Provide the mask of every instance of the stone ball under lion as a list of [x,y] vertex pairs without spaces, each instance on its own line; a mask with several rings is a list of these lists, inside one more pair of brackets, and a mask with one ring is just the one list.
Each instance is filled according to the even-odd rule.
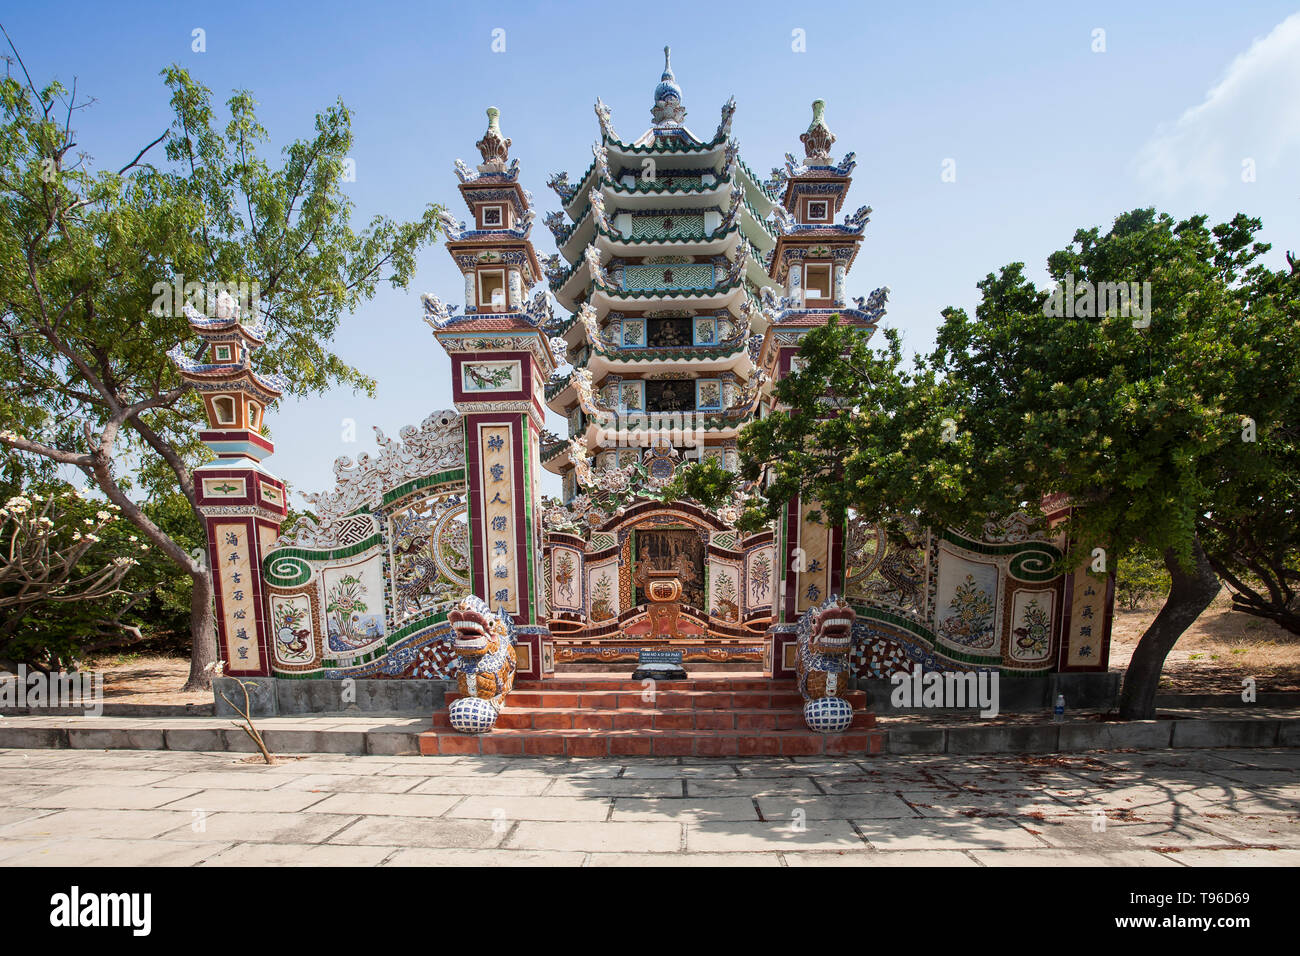
[[454,700],[449,707],[449,720],[455,730],[469,734],[481,734],[490,732],[494,727],[499,711],[490,701],[475,697],[464,697]]
[[853,718],[853,709],[851,704],[841,698],[833,697],[824,697],[806,701],[804,708],[804,716],[807,726],[814,731],[827,734],[841,733],[848,728]]

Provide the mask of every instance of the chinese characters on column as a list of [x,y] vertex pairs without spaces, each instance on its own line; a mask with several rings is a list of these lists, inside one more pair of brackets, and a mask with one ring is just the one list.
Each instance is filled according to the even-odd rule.
[[485,589],[487,603],[494,609],[504,607],[508,612],[516,613],[520,610],[517,592],[517,575],[513,484],[514,474],[513,450],[510,427],[505,424],[480,427],[481,453],[481,477],[484,507],[483,519],[484,547],[483,551],[487,574]]
[[212,561],[219,571],[218,582],[228,659],[226,670],[235,672],[261,669],[258,637],[258,623],[252,583],[254,575],[251,564],[254,548],[246,524],[218,524],[213,527],[216,552]]
[[796,552],[791,570],[796,574],[797,601],[796,612],[801,613],[809,608],[818,606],[828,596],[830,583],[829,572],[829,557],[831,529],[825,525],[811,520],[807,515],[818,508],[814,504],[804,503],[801,508],[801,521]]
[[1090,574],[1087,567],[1076,569],[1074,575],[1068,639],[1067,666],[1084,667],[1099,665],[1104,634],[1102,613],[1107,589],[1107,579]]

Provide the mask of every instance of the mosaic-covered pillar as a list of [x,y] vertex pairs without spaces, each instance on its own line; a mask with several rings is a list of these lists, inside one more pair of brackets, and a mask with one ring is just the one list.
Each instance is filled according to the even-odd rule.
[[790,297],[799,297],[802,284],[802,265],[795,263],[790,266],[787,278],[787,292]]
[[287,510],[285,484],[262,466],[261,461],[273,452],[273,443],[262,434],[265,409],[281,395],[285,384],[278,376],[260,375],[251,369],[250,354],[263,343],[263,327],[241,325],[238,306],[224,292],[217,302],[216,317],[209,319],[187,306],[186,313],[192,329],[204,343],[198,357],[191,358],[179,344],[169,354],[185,381],[194,386],[203,400],[209,427],[198,435],[217,457],[194,470],[196,504],[204,519],[209,568],[215,594],[218,659],[226,661],[224,672],[232,676],[270,676],[271,663],[271,633],[261,572],[263,557],[275,542]]
[[271,627],[266,615],[266,597],[261,574],[262,560],[278,538],[280,526],[286,514],[284,483],[252,462],[220,458],[194,471],[198,509],[204,518],[211,577],[215,593],[218,658],[227,662],[223,672],[229,676],[271,676]]
[[477,296],[476,285],[476,272],[471,269],[464,273],[464,279],[465,287],[464,292],[466,307],[466,312],[472,311],[476,303]]
[[511,335],[474,333],[472,320],[438,334],[438,339],[451,355],[454,403],[464,419],[472,591],[494,610],[507,612],[518,626],[518,638],[530,648],[518,667],[521,676],[540,676],[541,641],[546,631],[546,616],[542,606],[542,529],[540,511],[540,437],[544,422],[542,400],[543,384],[550,371],[544,337],[534,328]]
[[519,268],[510,268],[508,272],[508,281],[509,307],[511,311],[520,311],[523,306],[523,292],[521,274]]
[[[830,525],[810,517],[810,513],[819,509],[815,502],[796,499],[786,505],[776,530],[777,591],[774,597],[773,624],[793,625],[806,610],[819,606],[832,594],[842,595],[844,574],[844,524]],[[779,345],[774,368],[774,381],[789,374],[797,358],[801,331],[792,331],[786,336],[787,340]]]

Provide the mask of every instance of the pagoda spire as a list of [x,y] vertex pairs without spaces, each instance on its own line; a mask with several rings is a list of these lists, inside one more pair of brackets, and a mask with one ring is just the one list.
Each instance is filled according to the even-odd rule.
[[669,45],[664,47],[665,63],[664,71],[654,93],[655,101],[652,111],[652,117],[656,125],[681,124],[686,116],[686,111],[682,104],[682,91],[676,80],[671,68],[671,53]]

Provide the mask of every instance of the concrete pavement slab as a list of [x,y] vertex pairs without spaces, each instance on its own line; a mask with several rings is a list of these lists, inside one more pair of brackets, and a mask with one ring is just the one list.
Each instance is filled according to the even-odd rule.
[[[547,777],[503,777],[496,775],[478,777],[468,776],[440,776],[422,780],[410,777],[392,778],[409,781],[409,793],[430,794],[444,794],[465,796],[474,795],[530,796],[537,796],[548,790],[556,781]],[[557,793],[552,795],[582,795],[584,791],[565,793]]]
[[189,794],[165,804],[167,809],[181,809],[191,812],[197,809],[209,813],[219,811],[295,813],[314,806],[326,798],[325,794],[280,789],[268,790],[206,789]]
[[177,867],[196,865],[223,847],[211,843],[174,840],[140,839],[80,838],[46,841],[22,841],[14,846],[21,851],[3,859],[5,866],[96,867],[164,866]]
[[870,793],[834,795],[793,795],[765,794],[756,798],[763,819],[770,821],[792,819],[799,812],[804,820],[891,819],[916,817],[918,813],[896,794]]
[[609,817],[612,800],[607,797],[527,796],[498,796],[466,796],[444,815],[449,819],[479,819],[509,821],[533,820],[556,821],[603,822]]
[[272,843],[238,843],[209,856],[203,861],[202,866],[307,867],[357,866],[371,867],[379,865],[398,851],[396,846],[346,846],[330,844]]
[[343,813],[366,815],[413,816],[430,818],[440,816],[464,798],[449,795],[403,793],[399,794],[350,791],[325,795],[309,794],[319,800],[308,808],[308,812]]
[[4,838],[65,839],[75,836],[81,838],[132,838],[147,839],[161,836],[183,825],[188,827],[191,820],[191,813],[167,810],[77,808],[60,810],[35,818],[8,825],[3,832]]
[[755,808],[753,799],[746,797],[725,797],[659,798],[619,797],[614,800],[613,812],[610,820],[618,822],[652,821],[666,820],[678,823],[716,821],[757,821],[761,818]]
[[689,853],[723,853],[764,851],[775,852],[821,850],[855,850],[863,848],[864,844],[851,824],[843,820],[809,820],[801,825],[792,820],[742,823],[736,822],[705,822],[686,825],[686,847]]
[[1043,845],[1035,835],[1011,819],[997,817],[976,819],[957,817],[936,817],[892,820],[856,820],[858,829],[872,847],[882,850],[965,849],[1008,847],[1038,847]]
[[187,819],[185,825],[168,833],[168,837],[175,840],[212,841],[227,843],[250,842],[317,843],[327,841],[331,836],[357,819],[353,814],[324,814],[244,811],[217,811],[209,813],[200,809],[184,814]]
[[1054,866],[1111,867],[1177,867],[1181,865],[1168,855],[1148,850],[1087,851],[1039,848],[1035,849],[976,849],[968,852],[979,864],[990,867],[1031,867]]
[[518,824],[505,845],[512,849],[596,852],[648,852],[679,853],[682,848],[682,825],[674,822],[608,822],[596,825],[586,823],[525,821]]
[[151,809],[161,807],[199,792],[191,788],[100,786],[57,787],[54,792],[26,798],[21,805],[58,809],[70,808],[127,809]]
[[829,852],[787,852],[782,855],[786,865],[793,867],[859,866],[868,867],[974,867],[978,865],[967,853],[954,850],[891,850],[885,851],[865,847],[860,850]]
[[579,851],[474,850],[427,848],[400,848],[385,862],[384,866],[413,867],[529,867],[554,866],[581,866],[588,855]]
[[389,793],[395,794],[407,792],[417,785],[419,781],[415,778],[382,775],[366,776],[347,773],[314,773],[303,776],[289,776],[280,783],[281,789],[329,792],[356,792]]
[[343,845],[377,845],[407,847],[427,847],[457,849],[473,849],[492,848],[498,846],[506,836],[506,829],[495,828],[492,821],[451,820],[402,816],[361,816],[346,828],[330,837],[328,842]]

